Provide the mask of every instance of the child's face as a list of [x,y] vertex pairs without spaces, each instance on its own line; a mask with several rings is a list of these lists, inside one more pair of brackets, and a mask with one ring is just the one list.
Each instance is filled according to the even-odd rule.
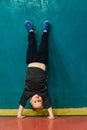
[[43,106],[43,102],[42,97],[37,94],[36,94],[32,96],[30,100],[30,102],[33,108],[36,109],[41,109]]

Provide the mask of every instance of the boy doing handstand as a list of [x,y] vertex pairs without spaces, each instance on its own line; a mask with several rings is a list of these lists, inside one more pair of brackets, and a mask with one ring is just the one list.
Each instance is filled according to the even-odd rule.
[[26,62],[28,66],[28,69],[26,74],[25,83],[25,87],[22,95],[20,101],[19,110],[18,108],[18,113],[17,117],[19,118],[23,118],[22,113],[28,99],[30,99],[30,103],[31,103],[33,109],[36,110],[42,109],[44,105],[48,110],[49,116],[50,119],[54,119],[54,115],[53,112],[50,98],[48,92],[46,80],[47,80],[46,69],[46,68],[48,61],[48,38],[50,27],[50,25],[48,21],[45,21],[44,23],[43,32],[41,38],[41,43],[39,47],[39,50],[37,50],[37,44],[34,30],[30,21],[26,21],[25,24],[26,27],[28,31],[28,47],[26,55]]

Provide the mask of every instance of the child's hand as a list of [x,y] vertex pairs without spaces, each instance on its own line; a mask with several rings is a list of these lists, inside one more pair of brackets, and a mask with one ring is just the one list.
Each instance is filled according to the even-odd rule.
[[50,117],[52,116],[48,116],[48,119],[55,119],[55,117],[54,116]]
[[25,118],[25,116],[24,116],[20,115],[22,116],[17,116],[17,118]]

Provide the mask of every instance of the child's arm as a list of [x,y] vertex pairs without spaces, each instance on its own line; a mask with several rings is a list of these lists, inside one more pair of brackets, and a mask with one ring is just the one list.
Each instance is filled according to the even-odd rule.
[[17,117],[19,118],[23,118],[26,117],[22,115],[23,111],[23,107],[24,106],[20,105],[18,111]]
[[55,117],[54,116],[52,107],[51,107],[49,108],[48,109],[49,117],[48,118],[50,119],[54,119]]

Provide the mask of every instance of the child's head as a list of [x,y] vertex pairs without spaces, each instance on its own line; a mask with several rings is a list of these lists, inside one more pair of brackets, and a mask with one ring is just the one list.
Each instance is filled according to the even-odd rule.
[[37,94],[33,95],[30,99],[30,102],[34,110],[41,109],[43,108],[43,102],[42,97]]

